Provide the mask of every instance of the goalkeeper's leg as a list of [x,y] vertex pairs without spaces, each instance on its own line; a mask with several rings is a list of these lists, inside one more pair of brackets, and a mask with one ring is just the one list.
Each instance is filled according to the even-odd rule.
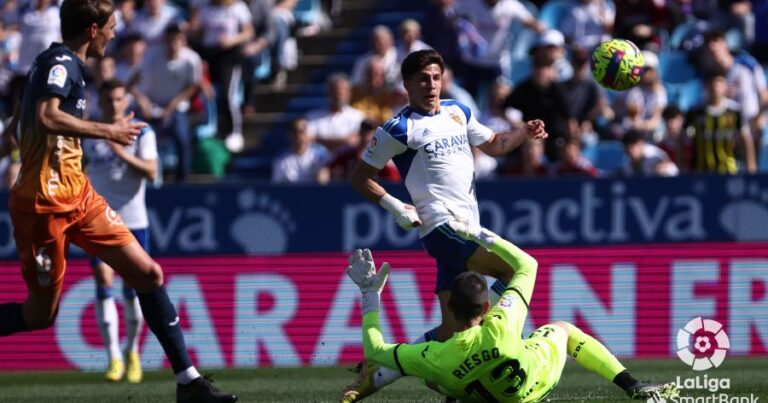
[[677,395],[677,388],[674,383],[662,384],[655,384],[635,379],[613,354],[599,341],[568,322],[560,321],[553,324],[566,330],[568,334],[567,353],[579,364],[586,369],[597,374],[620,387],[632,399],[669,398]]

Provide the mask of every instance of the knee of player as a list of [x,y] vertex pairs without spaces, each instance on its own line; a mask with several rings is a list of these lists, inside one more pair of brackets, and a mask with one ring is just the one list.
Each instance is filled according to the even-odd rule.
[[164,275],[161,266],[153,260],[147,272],[146,279],[148,283],[155,287],[159,287],[163,285],[164,279]]
[[566,321],[556,321],[551,324],[553,325],[563,329],[569,335],[571,334],[571,330],[574,326],[572,324]]

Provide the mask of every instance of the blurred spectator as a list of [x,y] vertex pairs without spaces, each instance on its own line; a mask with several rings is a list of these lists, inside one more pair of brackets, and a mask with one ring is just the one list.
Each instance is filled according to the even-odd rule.
[[603,118],[607,119],[612,117],[612,112],[602,90],[593,78],[589,64],[591,54],[583,49],[576,49],[572,54],[573,77],[565,83],[565,87],[572,115],[578,123],[577,134],[585,144],[594,143],[597,139],[595,123]]
[[60,28],[59,9],[58,5],[51,0],[38,0],[32,3],[32,7],[22,14],[19,23],[19,30],[21,37],[18,62],[15,72],[15,76],[11,82],[9,88],[11,103],[10,108],[11,112],[20,98],[26,80],[26,76],[36,57],[50,46],[53,42],[61,40]]
[[726,174],[736,174],[743,171],[750,173],[756,172],[756,155],[753,141],[746,123],[743,119],[739,109],[739,104],[726,97],[728,90],[728,85],[724,71],[712,71],[706,79],[706,103],[689,111],[686,121],[686,133],[692,136],[693,154],[691,167],[693,171]]
[[621,92],[616,103],[617,107],[616,121],[617,125],[615,135],[621,137],[626,130],[633,129],[642,131],[651,134],[656,138],[661,135],[661,115],[668,102],[666,90],[662,84],[658,72],[658,58],[655,53],[648,51],[642,51],[646,65],[639,84],[631,89]]
[[559,149],[564,143],[564,138],[568,137],[578,124],[571,114],[566,88],[561,84],[556,82],[556,73],[553,62],[547,58],[534,58],[532,76],[515,88],[505,102],[504,108],[514,108],[522,112],[523,120],[541,119],[544,123],[549,136],[545,144],[546,154],[550,161],[556,161],[559,157]]
[[379,57],[383,62],[385,73],[386,81],[388,85],[395,85],[399,80],[399,66],[397,62],[397,51],[394,45],[393,35],[390,29],[383,25],[379,25],[373,28],[371,35],[371,51],[357,58],[352,70],[351,81],[355,84],[360,83],[364,78],[365,69],[370,59],[374,57]]
[[140,33],[143,37],[149,49],[158,48],[162,48],[164,44],[164,33],[167,28],[172,25],[180,25],[185,22],[178,8],[171,4],[167,4],[165,0],[145,0],[143,8],[136,12],[136,16],[130,27],[130,31]]
[[652,144],[646,143],[645,134],[636,130],[629,130],[622,139],[627,157],[627,161],[622,169],[623,176],[675,176],[679,174],[678,167],[672,162],[667,154],[660,148]]
[[459,34],[459,41],[463,59],[466,64],[466,71],[462,72],[463,85],[473,96],[477,96],[481,88],[486,88],[501,75],[509,76],[511,67],[509,37],[509,33],[513,23],[519,23],[538,32],[542,32],[544,27],[519,0],[457,0],[457,12],[462,18],[457,21]]
[[466,90],[457,84],[454,79],[454,75],[452,69],[446,66],[441,77],[442,81],[440,98],[445,99],[453,99],[460,102],[468,107],[475,116],[479,116],[480,111],[472,95]]
[[556,82],[564,82],[570,79],[573,75],[573,69],[567,57],[565,47],[565,40],[563,34],[559,31],[555,29],[548,29],[541,34],[531,50],[534,59],[538,59],[550,60],[554,63],[554,67],[556,72]]
[[456,25],[456,15],[455,0],[432,0],[426,11],[422,28],[424,42],[441,54],[446,64],[456,70],[460,77],[463,75],[463,63],[461,59],[458,43],[458,31]]
[[[665,27],[669,23],[664,19],[669,16],[665,11],[665,2],[661,2],[654,0],[616,0],[616,13],[613,34],[614,37],[628,39],[637,45],[640,49],[651,48],[660,49],[661,41],[659,34],[661,27]],[[683,2],[688,4],[697,3],[704,3],[710,1],[697,1],[693,0],[689,2],[687,0]]]
[[521,145],[521,150],[520,157],[512,160],[503,167],[501,173],[505,175],[533,177],[543,177],[549,175],[550,168],[544,155],[544,142],[537,140],[528,140]]
[[763,69],[759,64],[751,62],[752,58],[741,56],[736,58],[729,52],[724,33],[716,30],[708,32],[705,36],[705,41],[700,65],[705,76],[713,72],[725,71],[728,85],[727,97],[736,101],[740,106],[744,122],[749,125],[753,138],[758,139],[761,135],[765,122],[760,113],[768,106],[768,89]]
[[382,122],[389,120],[393,114],[393,95],[391,89],[386,85],[385,69],[383,60],[379,57],[373,57],[368,60],[363,81],[355,85],[352,92],[351,102],[351,106],[364,114],[366,118]]
[[321,168],[327,164],[330,157],[327,149],[321,145],[315,143],[308,131],[308,121],[304,118],[300,118],[295,120],[292,124],[289,135],[291,144],[290,149],[275,158],[272,168],[272,183],[318,183],[318,176]]
[[751,52],[764,66],[768,61],[768,24],[764,22],[768,20],[768,0],[755,0],[753,2],[755,21],[760,21],[760,24],[756,24],[754,42],[751,48]]
[[240,101],[238,94],[242,79],[242,45],[250,41],[253,35],[253,28],[251,15],[247,5],[241,0],[210,0],[209,4],[203,6],[200,12],[200,28],[202,32],[202,43],[203,55],[209,65],[211,77],[216,90],[218,134],[224,139],[226,148],[233,153],[241,152],[244,147],[244,140],[242,132],[242,115]]
[[605,0],[581,0],[578,4],[571,8],[563,21],[561,30],[567,39],[567,42],[573,46],[590,51],[601,42],[610,38],[610,34],[613,29],[613,24],[615,17],[615,11],[612,6],[608,6]]
[[512,109],[506,111],[504,105],[506,99],[511,92],[512,88],[505,80],[497,80],[490,87],[486,106],[480,115],[479,121],[496,133],[510,131],[516,124],[522,124],[522,117],[519,111]]
[[576,138],[572,137],[565,140],[564,145],[560,148],[561,156],[560,160],[556,162],[552,165],[550,174],[553,176],[584,176],[595,177],[599,176],[599,172],[586,157],[581,154],[581,142]]
[[122,0],[115,2],[115,14],[116,22],[115,33],[118,38],[125,32],[132,27],[136,17],[135,2],[134,0]]
[[188,120],[190,101],[201,88],[202,74],[202,62],[200,56],[186,46],[185,34],[176,26],[171,25],[164,31],[165,45],[150,52],[141,68],[142,74],[137,95],[142,112],[146,119],[150,121],[157,130],[160,139],[169,138],[173,141],[178,159],[175,175],[177,183],[185,181],[191,170],[193,141]]
[[261,57],[264,52],[270,52],[270,48],[274,43],[276,34],[271,14],[271,0],[252,0],[250,3],[250,9],[252,16],[252,22],[254,29],[254,37],[243,48],[244,63],[243,68],[244,73],[243,78],[243,85],[244,89],[243,100],[243,113],[250,114],[256,112],[255,88],[255,80],[254,73],[262,61]]
[[[10,99],[10,86],[11,82],[14,77],[18,62],[21,40],[21,34],[15,30],[7,29],[0,18],[0,93],[6,101],[4,107],[11,108],[16,101]],[[0,111],[3,116],[11,115],[12,110]]]
[[296,21],[294,16],[293,11],[297,4],[297,0],[277,0],[272,10],[271,19],[272,24],[275,34],[275,40],[272,49],[272,82],[275,87],[282,88],[286,82],[287,76],[287,70],[293,69],[297,63],[297,56],[296,41],[292,33],[296,25]]
[[658,144],[660,148],[666,152],[673,162],[677,165],[680,170],[685,171],[689,170],[692,159],[692,150],[689,137],[684,132],[684,127],[685,119],[681,110],[676,105],[670,105],[665,108],[662,114],[664,122],[664,137]]
[[[355,146],[348,146],[339,151],[329,164],[324,168],[320,176],[322,181],[327,182],[327,179],[336,180],[347,180],[370,143],[379,124],[373,120],[367,119],[362,121],[359,132],[359,140]],[[378,173],[378,178],[394,183],[400,182],[402,179],[393,161],[389,160],[385,166]]]
[[[101,108],[99,108],[99,96],[101,85],[106,82],[116,78],[116,64],[114,59],[108,55],[99,59],[92,59],[94,64],[92,67],[92,80],[86,81],[86,88],[85,92],[86,104],[86,115],[89,120],[97,121],[101,120]],[[132,98],[128,100],[130,105]]]
[[421,36],[421,26],[415,19],[406,19],[400,24],[398,29],[399,41],[396,48],[397,54],[397,60],[396,64],[399,66],[408,54],[421,50],[430,49],[431,47],[420,40]]
[[307,115],[309,133],[316,141],[332,151],[336,150],[345,145],[353,144],[364,116],[362,112],[349,105],[351,94],[350,82],[347,76],[340,73],[330,75],[327,80],[328,106],[323,108],[310,111]]
[[128,91],[132,91],[140,76],[145,54],[147,48],[146,43],[141,34],[137,32],[133,32],[125,35],[119,40],[118,49],[118,57],[115,68],[115,78],[124,83]]

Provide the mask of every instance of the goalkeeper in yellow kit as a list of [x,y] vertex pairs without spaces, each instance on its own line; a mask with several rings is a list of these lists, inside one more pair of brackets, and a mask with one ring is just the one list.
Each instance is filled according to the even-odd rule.
[[631,399],[645,399],[676,396],[676,387],[673,383],[656,385],[633,378],[622,364],[600,342],[569,323],[561,321],[542,326],[524,340],[521,335],[533,291],[538,265],[535,259],[514,245],[486,229],[471,229],[468,224],[456,221],[450,224],[458,234],[493,252],[515,269],[515,273],[498,303],[492,308],[488,302],[486,281],[483,276],[474,272],[461,273],[454,281],[449,306],[456,323],[455,334],[444,342],[433,341],[416,344],[390,344],[385,342],[379,327],[379,297],[389,271],[389,265],[385,262],[377,275],[370,250],[357,250],[349,259],[350,264],[346,272],[362,291],[363,335],[365,359],[399,371],[405,376],[413,376],[423,379],[428,386],[444,394],[462,401],[483,402],[539,402],[557,386],[568,355],[573,357],[580,365],[621,387]]

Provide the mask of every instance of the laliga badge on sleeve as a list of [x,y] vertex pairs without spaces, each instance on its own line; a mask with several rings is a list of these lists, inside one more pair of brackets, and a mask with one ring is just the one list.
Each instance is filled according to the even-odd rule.
[[67,76],[67,71],[64,65],[58,64],[52,67],[49,73],[47,84],[51,85],[55,85],[63,88],[66,82]]

